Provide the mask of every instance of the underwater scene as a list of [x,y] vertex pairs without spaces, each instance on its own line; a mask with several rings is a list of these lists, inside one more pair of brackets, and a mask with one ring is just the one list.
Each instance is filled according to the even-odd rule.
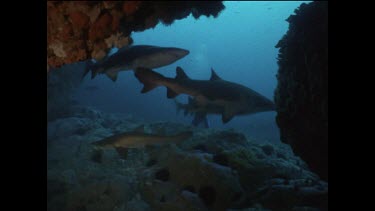
[[328,3],[324,1],[171,1],[47,1],[47,211],[224,211],[277,210],[309,211],[328,210]]

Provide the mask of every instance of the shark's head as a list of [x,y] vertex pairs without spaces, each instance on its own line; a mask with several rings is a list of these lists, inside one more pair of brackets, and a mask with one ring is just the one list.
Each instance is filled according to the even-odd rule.
[[247,99],[247,103],[246,104],[248,105],[243,113],[248,114],[256,113],[261,112],[274,111],[275,109],[275,104],[270,100],[262,96],[262,97],[255,98],[251,98]]
[[165,48],[161,51],[158,53],[158,57],[165,63],[170,64],[184,57],[189,54],[189,51],[184,49],[179,48],[169,47],[170,48]]
[[256,103],[256,110],[258,110],[260,112],[270,111],[274,111],[276,108],[275,104],[270,100],[266,99],[262,100]]
[[137,66],[149,68],[151,69],[160,67],[168,65],[173,63],[189,54],[189,51],[184,49],[171,47],[166,47],[154,52],[154,53],[150,54],[138,61],[138,62]]
[[166,48],[166,52],[168,52],[168,54],[178,60],[179,59],[183,58],[184,57],[190,53],[188,50],[183,49],[179,48],[175,48],[171,47],[172,48]]

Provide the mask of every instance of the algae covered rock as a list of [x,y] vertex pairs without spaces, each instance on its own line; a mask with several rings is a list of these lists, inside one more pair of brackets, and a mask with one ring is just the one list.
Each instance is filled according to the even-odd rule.
[[82,135],[86,133],[88,131],[92,129],[98,128],[101,127],[94,122],[87,118],[71,117],[67,117],[69,118],[58,119],[48,124],[47,133],[48,138],[60,137],[58,138],[64,137],[71,136],[75,134],[78,135]]
[[[320,181],[314,173],[310,172],[306,164],[299,158],[294,155],[290,148],[282,146],[254,143],[242,134],[233,130],[221,130],[194,128],[187,125],[166,122],[146,123],[122,116],[111,115],[93,111],[89,108],[80,108],[74,113],[75,117],[57,119],[49,124],[50,141],[47,150],[47,188],[48,194],[47,206],[49,210],[182,210],[190,211],[197,210],[288,210],[310,208],[325,209],[328,191],[327,184]],[[192,130],[194,136],[179,143],[173,143],[123,151],[112,149],[95,149],[90,143],[115,134],[116,127],[121,132],[130,131],[140,125],[144,125],[145,132],[170,135],[177,132]],[[272,147],[272,150],[264,149],[264,146]]]
[[252,150],[244,148],[241,148],[233,150],[228,150],[216,155],[213,161],[223,165],[224,165],[236,170],[238,173],[241,184],[246,190],[251,191],[255,190],[264,183],[263,182],[272,177],[272,168],[261,161],[256,157]]
[[132,200],[128,201],[126,205],[123,209],[125,211],[125,210],[140,211],[152,211],[149,205],[144,201],[143,200],[136,197],[135,196]]
[[[237,177],[236,173],[227,167],[219,165],[213,162],[210,154],[202,153],[189,153],[176,150],[172,147],[156,154],[151,156],[157,156],[157,167],[163,167],[168,173],[168,178],[162,183],[159,182],[158,189],[153,186],[152,187],[154,194],[161,192],[164,188],[169,187],[170,191],[169,195],[174,196],[178,196],[179,200],[183,201],[191,207],[196,208],[195,206],[201,207],[202,204],[212,209],[219,210],[223,207],[230,207],[232,204],[241,199],[243,191]],[[155,172],[154,174],[149,174],[151,178],[147,178],[152,181],[158,178],[151,175],[157,174],[159,169],[154,166]],[[154,205],[160,199],[151,197],[152,198],[148,198]],[[182,190],[189,191],[190,193],[185,192],[182,196]],[[198,204],[192,202],[196,201],[199,200]]]
[[126,182],[126,178],[117,177],[87,185],[72,191],[67,194],[67,202],[66,209],[69,210],[100,210],[104,211],[108,210],[112,210],[126,203],[131,197],[131,187]]
[[304,3],[295,11],[296,15],[291,15],[287,20],[289,23],[289,28],[287,32],[275,47],[279,48],[278,65],[279,67],[277,75],[278,84],[275,93],[275,102],[277,114],[276,121],[280,129],[281,141],[291,145],[295,154],[305,160],[312,170],[319,174],[320,177],[328,181],[328,3],[325,1],[315,1],[308,4]]
[[237,132],[234,130],[226,130],[204,129],[197,129],[194,134],[191,141],[187,142],[183,142],[180,146],[183,149],[195,149],[210,153],[218,153],[228,149],[247,147],[250,147],[249,142],[244,134]]

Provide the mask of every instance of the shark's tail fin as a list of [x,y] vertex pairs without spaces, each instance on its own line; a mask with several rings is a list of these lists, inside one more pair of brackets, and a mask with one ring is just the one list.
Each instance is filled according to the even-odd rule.
[[93,70],[95,65],[91,59],[89,60],[87,60],[85,66],[84,72],[81,78],[81,82],[82,82],[84,78],[90,71],[91,69],[91,71]]
[[135,71],[135,76],[144,86],[141,92],[141,93],[145,93],[155,88],[160,85],[160,83],[165,77],[162,75],[147,68],[137,68]]

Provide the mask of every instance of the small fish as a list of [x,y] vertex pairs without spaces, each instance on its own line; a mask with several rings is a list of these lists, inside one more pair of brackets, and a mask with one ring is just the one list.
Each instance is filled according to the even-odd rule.
[[95,147],[102,148],[141,148],[145,146],[162,144],[179,142],[185,140],[189,138],[193,135],[193,132],[191,131],[182,132],[178,134],[170,136],[151,134],[144,133],[143,125],[132,132],[126,132],[111,136],[102,140],[92,143]]
[[171,64],[189,54],[189,51],[184,49],[172,47],[162,47],[147,45],[135,45],[131,46],[128,46],[118,50],[119,51],[111,55],[96,63],[94,63],[90,60],[86,61],[86,66],[82,78],[82,80],[91,69],[92,74],[91,76],[92,80],[98,74],[106,74],[112,81],[116,81],[119,71],[133,70],[139,67],[150,68],[157,68]]

